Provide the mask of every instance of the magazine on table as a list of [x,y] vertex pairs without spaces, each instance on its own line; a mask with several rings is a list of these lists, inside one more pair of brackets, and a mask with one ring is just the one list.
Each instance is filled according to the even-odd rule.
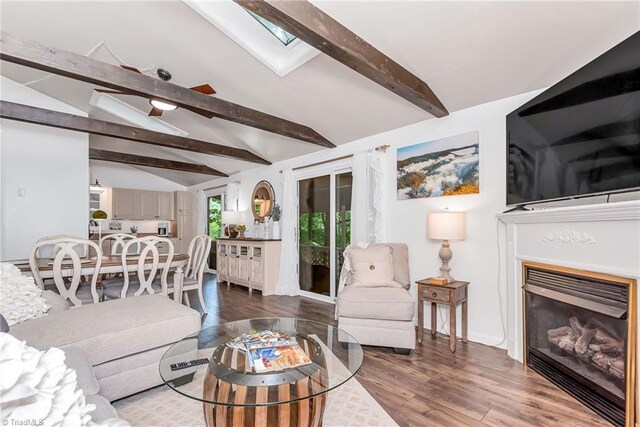
[[255,330],[251,330],[226,343],[229,348],[236,348],[245,351],[260,348],[281,346],[298,344],[296,338],[279,332],[275,332],[268,330],[261,331]]
[[280,346],[256,348],[249,350],[249,360],[251,365],[257,373],[276,371],[310,364],[311,360],[301,347],[297,344],[289,344]]

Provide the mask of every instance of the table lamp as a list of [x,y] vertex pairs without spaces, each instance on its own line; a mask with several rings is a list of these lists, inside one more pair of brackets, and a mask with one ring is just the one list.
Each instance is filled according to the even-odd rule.
[[439,279],[445,280],[449,283],[455,280],[449,275],[450,269],[448,264],[452,257],[452,251],[450,248],[449,240],[464,240],[466,237],[466,214],[463,212],[437,212],[428,214],[427,223],[427,236],[429,239],[442,240],[442,246],[439,252],[439,256],[442,262]]
[[233,233],[235,234],[235,226],[243,222],[243,217],[242,212],[236,211],[222,211],[221,218],[221,222],[223,225],[225,232],[225,237],[232,237],[231,234],[232,233],[231,228],[234,229]]

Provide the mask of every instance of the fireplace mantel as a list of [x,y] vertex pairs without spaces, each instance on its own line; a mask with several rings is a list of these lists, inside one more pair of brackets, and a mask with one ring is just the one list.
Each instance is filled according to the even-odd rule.
[[628,220],[640,220],[640,200],[632,200],[634,201],[573,206],[544,209],[539,209],[499,214],[497,216],[504,224],[520,224],[560,222],[597,221]]
[[563,207],[497,214],[501,226],[500,237],[501,287],[506,289],[506,298],[502,303],[506,310],[507,351],[510,357],[523,362],[522,275],[522,263],[528,261],[609,274],[640,280],[640,200]]

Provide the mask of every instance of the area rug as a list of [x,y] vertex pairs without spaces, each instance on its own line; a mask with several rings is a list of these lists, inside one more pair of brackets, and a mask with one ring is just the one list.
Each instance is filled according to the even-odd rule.
[[[126,420],[135,427],[190,426],[205,426],[202,406],[201,402],[183,396],[164,385],[112,403],[120,417]],[[323,420],[323,427],[392,427],[397,425],[389,415],[354,377],[329,392]],[[334,378],[347,378],[352,374],[347,369],[316,335],[312,335],[328,357],[326,360],[328,369],[334,373]],[[204,376],[204,372],[199,370],[191,383],[182,387],[186,391],[190,386],[194,394],[201,392]]]
[[[172,390],[167,386],[160,386],[112,403],[120,417],[135,427],[189,426],[200,427],[205,425],[202,406],[201,402],[183,396]],[[356,379],[352,378],[344,384],[329,392],[323,422],[324,427],[374,426],[389,427],[397,425],[394,421]]]

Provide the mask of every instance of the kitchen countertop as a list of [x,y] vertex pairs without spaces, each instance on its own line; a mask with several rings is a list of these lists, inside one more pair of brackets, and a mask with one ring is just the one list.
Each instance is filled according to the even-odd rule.
[[[110,230],[110,232],[102,232],[102,237],[104,237],[111,234],[115,234],[119,233],[133,235],[135,234],[130,232],[118,231]],[[141,232],[134,235],[138,237],[158,236],[157,233],[148,232],[146,233]],[[91,240],[98,240],[98,234],[99,233],[95,232],[88,238]],[[174,234],[170,234],[167,236],[162,236],[170,239],[174,239],[178,236]]]
[[246,241],[264,242],[275,241],[281,241],[281,239],[274,239],[254,238],[230,238],[222,237],[217,239],[218,240],[231,241],[239,241],[237,242]]

